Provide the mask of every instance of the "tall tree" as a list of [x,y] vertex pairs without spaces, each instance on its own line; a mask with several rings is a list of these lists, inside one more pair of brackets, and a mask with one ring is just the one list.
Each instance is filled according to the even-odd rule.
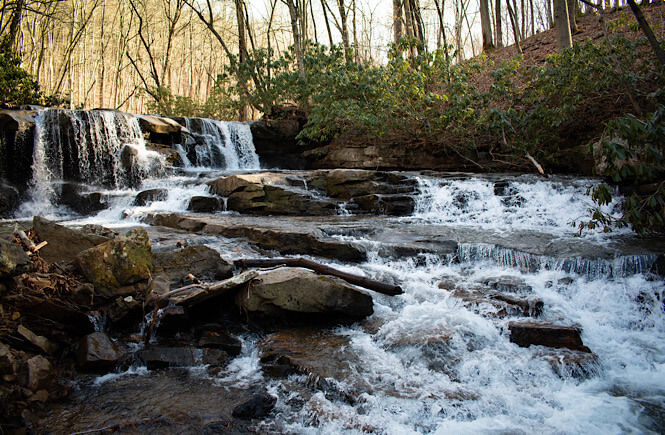
[[558,48],[561,50],[572,47],[572,39],[569,21],[568,9],[566,0],[554,0],[554,21],[557,37]]
[[501,4],[501,0],[495,0],[495,24],[496,46],[499,47],[503,47],[503,34],[502,27]]
[[489,10],[489,0],[479,0],[480,8],[481,25],[482,35],[482,43],[483,51],[489,50],[495,47],[492,39],[492,35],[491,22]]

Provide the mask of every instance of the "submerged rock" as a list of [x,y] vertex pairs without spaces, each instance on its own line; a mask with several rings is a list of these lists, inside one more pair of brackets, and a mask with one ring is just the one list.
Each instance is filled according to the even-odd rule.
[[146,230],[140,227],[131,230],[125,235],[81,252],[75,257],[75,263],[78,268],[89,281],[94,284],[97,293],[106,296],[112,296],[126,292],[121,287],[149,280],[152,264],[152,258],[151,247]]
[[584,345],[580,336],[580,329],[576,327],[558,325],[546,322],[517,322],[511,321],[508,326],[510,333],[510,341],[522,347],[528,347],[531,345],[540,345],[555,348],[567,348],[567,349],[591,353],[590,349]]
[[228,355],[236,356],[240,354],[242,349],[242,342],[237,338],[225,333],[215,333],[210,331],[206,331],[201,336],[196,347],[202,348],[219,349],[225,351]]
[[40,256],[46,261],[50,263],[55,262],[70,262],[80,252],[111,240],[111,238],[105,236],[93,234],[86,234],[73,230],[36,215],[33,219],[33,227],[37,238],[41,241],[48,241],[47,245],[40,249]]
[[105,333],[99,331],[85,336],[79,341],[76,353],[76,360],[78,367],[84,370],[100,372],[113,369],[122,355],[122,351],[118,345],[109,338]]
[[284,321],[297,321],[304,317],[308,317],[312,320],[345,321],[355,321],[371,315],[373,311],[373,301],[370,295],[348,284],[343,280],[329,276],[320,275],[307,270],[296,268],[281,268],[263,274],[244,290],[240,291],[235,302],[246,312],[259,314],[267,317]]
[[193,349],[189,347],[173,347],[153,346],[139,352],[139,357],[146,365],[150,369],[157,369],[169,367],[189,367],[201,364],[216,366],[220,366],[226,364],[227,355],[224,351],[217,349]]
[[257,395],[248,401],[238,406],[234,409],[232,414],[234,418],[249,419],[265,418],[273,409],[276,403],[276,398],[266,393]]

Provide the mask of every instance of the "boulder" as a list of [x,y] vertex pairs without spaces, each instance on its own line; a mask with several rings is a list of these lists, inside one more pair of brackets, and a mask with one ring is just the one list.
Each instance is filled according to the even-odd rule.
[[99,372],[113,369],[117,364],[123,353],[119,346],[109,338],[105,333],[99,331],[85,336],[79,341],[76,353],[76,362],[78,367],[83,370]]
[[152,346],[139,352],[139,357],[146,365],[150,369],[157,369],[169,367],[189,367],[201,364],[216,366],[221,366],[226,363],[227,355],[224,351],[217,349],[194,349],[187,347],[174,347]]
[[31,265],[29,256],[26,253],[21,247],[3,239],[0,239],[0,277],[4,277],[13,276],[27,271]]
[[284,180],[287,175],[268,172],[248,174],[241,174],[223,177],[219,178],[208,183],[211,193],[223,196],[228,196],[235,192],[243,190],[262,190],[263,186],[267,185],[284,184]]
[[357,204],[365,212],[379,215],[402,216],[407,216],[413,213],[415,206],[415,201],[413,197],[405,195],[392,195],[370,194],[369,195],[359,196],[352,198],[353,203]]
[[58,350],[58,346],[54,343],[47,339],[46,337],[37,335],[24,326],[19,324],[17,331],[23,338],[31,343],[43,352],[47,354],[52,355]]
[[136,197],[133,203],[133,206],[145,206],[155,201],[161,201],[166,199],[168,195],[168,191],[165,189],[151,189],[140,192]]
[[192,245],[177,251],[153,253],[153,261],[154,275],[163,277],[173,284],[184,283],[189,273],[201,280],[220,280],[228,278],[233,275],[233,266],[221,258],[220,254],[215,250],[203,245]]
[[14,362],[14,358],[9,348],[0,342],[0,376],[8,374],[10,375],[14,373],[15,369]]
[[135,115],[138,120],[141,130],[145,132],[161,134],[165,134],[180,133],[183,128],[179,123],[172,119],[164,117],[160,117],[152,115]]
[[143,304],[137,301],[131,296],[116,298],[114,302],[105,307],[105,311],[112,327],[114,330],[123,331],[135,330],[144,318]]
[[1,181],[0,182],[0,217],[4,218],[9,217],[14,210],[19,204],[19,193],[16,188]]
[[650,269],[650,273],[656,276],[665,277],[665,256],[664,254],[660,254],[657,258],[655,262],[653,264]]
[[336,169],[328,172],[326,179],[326,186],[327,192],[329,197],[339,198],[348,200],[352,197],[366,195],[374,193],[374,182],[376,178],[376,171],[355,169]]
[[75,265],[94,286],[96,293],[105,296],[116,296],[125,292],[121,287],[145,281],[149,279],[152,266],[152,255],[150,242],[145,228],[139,227],[131,230],[125,235],[81,252],[75,257]]
[[69,262],[73,260],[76,255],[85,250],[106,242],[111,238],[99,235],[85,234],[75,231],[51,221],[37,216],[33,217],[33,227],[36,235],[39,240],[48,242],[49,243],[39,250],[40,256],[46,261],[50,263],[57,262]]
[[22,364],[19,373],[19,378],[21,385],[34,391],[42,389],[48,389],[49,386],[53,381],[52,367],[49,361],[45,357],[38,355],[29,359]]
[[248,401],[237,406],[232,413],[233,417],[243,419],[257,419],[266,417],[273,409],[276,403],[276,398],[266,393],[262,393],[257,395]]
[[348,284],[343,280],[329,276],[319,275],[313,272],[298,268],[282,268],[265,273],[244,290],[240,291],[235,302],[246,312],[259,314],[269,318],[289,321],[293,320],[297,321],[307,317],[311,320],[355,321],[371,315],[373,311],[373,302],[370,295]]
[[84,187],[74,183],[64,183],[59,196],[59,203],[67,206],[77,213],[84,215],[90,214],[107,208],[107,198],[102,193],[96,192],[84,192]]
[[202,348],[219,349],[224,351],[229,355],[235,356],[240,354],[242,347],[242,342],[237,338],[227,333],[221,332],[221,333],[206,331],[201,336],[196,347]]
[[219,198],[211,196],[195,196],[190,199],[188,210],[198,213],[211,213],[222,210],[222,204],[219,199]]
[[580,334],[580,329],[576,327],[558,325],[546,322],[521,322],[511,321],[508,325],[510,332],[510,341],[522,347],[528,347],[531,345],[540,345],[555,348],[564,348],[584,352],[591,352],[589,348],[583,344]]

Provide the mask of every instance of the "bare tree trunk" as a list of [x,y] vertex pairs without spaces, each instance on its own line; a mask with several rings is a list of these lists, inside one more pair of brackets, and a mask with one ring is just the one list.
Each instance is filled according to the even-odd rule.
[[347,61],[350,61],[349,50],[350,50],[350,46],[348,30],[347,21],[346,6],[345,8],[344,0],[337,0],[338,7],[340,15],[341,27],[341,34],[345,51],[345,57]]
[[567,0],[554,0],[554,22],[556,30],[558,46],[560,50],[572,47],[572,40],[570,26],[568,21],[569,17],[567,5]]
[[296,57],[299,74],[301,77],[305,77],[304,54],[302,45],[301,36],[299,32],[299,22],[298,24],[299,15],[298,11],[295,4],[294,5],[294,0],[286,0],[287,5],[289,9],[291,20],[291,26],[293,35],[294,43],[294,48],[296,52]]
[[398,44],[400,39],[403,37],[402,18],[402,0],[393,0],[393,31],[394,43]]
[[439,20],[440,34],[443,39],[444,51],[445,55],[446,63],[450,63],[448,48],[448,44],[445,31],[443,9],[444,3],[443,5],[443,0],[441,5],[439,5],[438,0],[434,0],[435,5],[437,10],[437,15]]
[[483,52],[494,48],[492,37],[491,23],[489,11],[489,0],[480,0],[480,14],[481,20],[482,38],[482,42]]
[[636,4],[634,0],[628,0],[628,3],[640,26],[643,32],[646,36],[655,54],[661,65],[661,68],[665,68],[665,53],[660,45],[653,32],[650,26],[646,20],[642,12],[640,7]]
[[518,28],[516,22],[516,18],[515,13],[510,2],[510,0],[506,0],[508,10],[513,32],[516,47],[519,54],[522,54],[522,50],[520,45],[520,41]]
[[324,16],[324,19],[328,36],[329,38],[329,42],[330,46],[334,45],[332,34],[327,12],[327,6],[325,3],[326,0],[321,0],[322,7]]
[[[243,0],[235,0],[236,13],[238,33],[238,63],[240,67],[245,64],[247,56],[247,49],[245,31],[245,18],[244,13]],[[239,120],[243,122],[247,120],[247,105],[243,104],[239,110]],[[241,86],[246,86],[245,78],[239,75],[238,80],[243,82]]]
[[503,47],[503,34],[502,27],[501,4],[501,0],[495,0],[495,11],[496,23],[495,27],[496,39],[496,47]]
[[576,20],[577,15],[578,1],[576,0],[567,0],[568,17],[570,28],[571,33],[575,33],[579,31]]

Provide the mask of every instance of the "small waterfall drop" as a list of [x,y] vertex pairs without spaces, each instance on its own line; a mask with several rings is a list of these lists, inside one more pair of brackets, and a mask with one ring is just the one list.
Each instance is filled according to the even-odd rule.
[[185,149],[181,152],[186,167],[213,168],[217,169],[238,170],[244,169],[246,170],[259,169],[259,160],[253,142],[251,131],[248,124],[237,122],[227,122],[201,118],[183,118],[185,126],[191,134],[184,145]]

